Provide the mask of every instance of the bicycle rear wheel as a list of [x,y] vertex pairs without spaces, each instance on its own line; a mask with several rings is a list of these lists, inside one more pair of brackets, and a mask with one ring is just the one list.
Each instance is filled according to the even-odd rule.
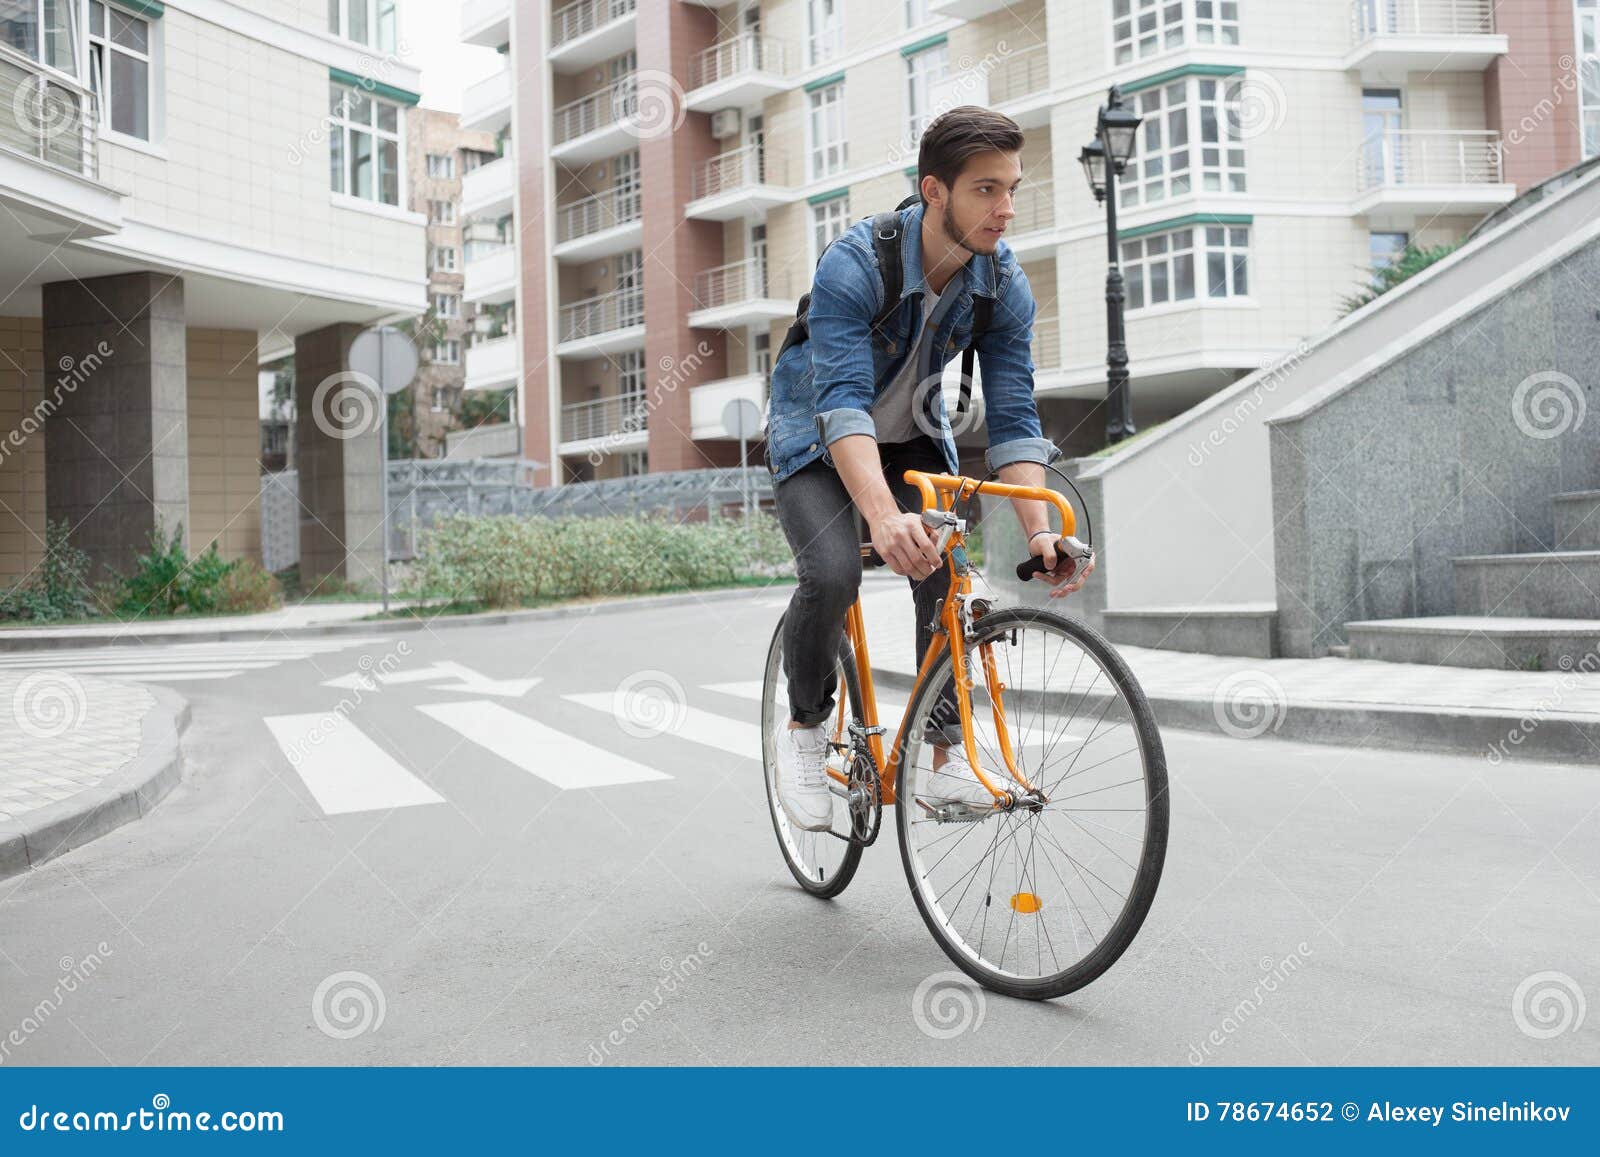
[[1007,810],[989,809],[987,793],[979,794],[979,808],[949,802],[972,793],[933,766],[934,747],[922,737],[953,669],[948,651],[911,704],[906,748],[898,777],[897,820],[903,863],[917,907],[934,938],[957,966],[985,986],[1016,998],[1049,999],[1076,990],[1104,973],[1129,946],[1151,906],[1163,866],[1170,817],[1162,742],[1145,696],[1123,660],[1102,636],[1078,622],[1044,610],[1016,608],[987,614],[974,625],[968,656],[973,677],[973,735],[983,771],[1009,777],[984,675],[983,648],[991,654],[1017,771],[1045,800]]
[[[818,898],[830,898],[842,892],[857,872],[863,848],[828,832],[803,831],[790,823],[778,800],[775,728],[790,719],[789,702],[783,659],[783,618],[779,619],[769,648],[763,684],[762,709],[763,759],[767,801],[778,843],[788,867],[801,887]],[[840,639],[837,708],[826,726],[829,741],[849,743],[846,718],[862,723],[859,684],[849,639]],[[843,794],[834,791],[833,833],[849,833],[850,818]]]

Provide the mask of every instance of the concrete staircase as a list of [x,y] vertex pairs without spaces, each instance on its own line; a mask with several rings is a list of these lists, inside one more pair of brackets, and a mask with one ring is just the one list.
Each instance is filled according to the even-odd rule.
[[1550,551],[1456,557],[1452,561],[1456,615],[1347,623],[1351,657],[1452,666],[1530,670],[1600,670],[1600,490],[1587,490],[1553,495],[1555,549]]

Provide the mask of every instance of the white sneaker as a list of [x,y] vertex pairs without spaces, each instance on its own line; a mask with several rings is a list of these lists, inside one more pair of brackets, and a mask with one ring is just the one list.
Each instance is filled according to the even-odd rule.
[[822,726],[791,728],[785,720],[779,720],[775,745],[778,763],[777,786],[779,802],[792,825],[804,831],[825,831],[830,829],[833,815],[833,798],[826,769],[828,750],[826,732]]
[[[987,809],[995,805],[995,796],[979,781],[962,745],[953,745],[947,749],[947,758],[928,781],[930,792],[943,799],[962,802],[979,809]],[[983,771],[998,790],[1010,793],[1015,800],[1025,794],[1024,789],[1005,772],[986,766]]]

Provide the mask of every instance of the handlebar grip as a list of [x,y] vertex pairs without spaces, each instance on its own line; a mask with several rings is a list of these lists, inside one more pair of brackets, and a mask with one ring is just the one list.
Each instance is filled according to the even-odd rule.
[[[1015,570],[1019,581],[1029,581],[1036,575],[1047,572],[1043,559],[1034,555],[1027,561],[1018,565]],[[1055,545],[1057,556],[1057,571],[1065,562],[1069,568],[1066,573],[1070,576],[1075,573],[1079,561],[1071,554],[1068,539],[1058,539]]]

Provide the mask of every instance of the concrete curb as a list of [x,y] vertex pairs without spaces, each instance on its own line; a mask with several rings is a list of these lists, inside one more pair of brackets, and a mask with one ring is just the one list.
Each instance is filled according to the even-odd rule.
[[[1259,737],[1335,745],[1365,746],[1410,751],[1480,756],[1492,764],[1514,762],[1600,763],[1600,718],[1550,713],[1522,716],[1464,708],[1387,706],[1335,701],[1290,701],[1283,706],[1275,726],[1268,727]],[[1215,698],[1156,695],[1147,695],[1159,726],[1248,738],[1254,728],[1224,727]],[[874,667],[873,678],[881,686],[909,692],[915,681],[910,673]],[[1102,706],[1107,696],[1073,697],[1076,705]]]
[[114,829],[148,814],[180,782],[182,773],[181,736],[191,719],[188,700],[163,687],[147,686],[156,702],[141,720],[141,743],[137,756],[96,786],[17,820],[0,822],[0,878],[16,875],[85,844]]
[[795,583],[784,579],[765,587],[712,588],[707,590],[569,604],[523,610],[440,616],[428,619],[354,620],[279,627],[218,628],[192,631],[150,630],[141,631],[127,630],[46,637],[8,638],[0,631],[0,652],[202,642],[255,641],[285,638],[363,636],[456,627],[493,626],[597,614],[608,614],[751,596],[776,588],[788,593]]

